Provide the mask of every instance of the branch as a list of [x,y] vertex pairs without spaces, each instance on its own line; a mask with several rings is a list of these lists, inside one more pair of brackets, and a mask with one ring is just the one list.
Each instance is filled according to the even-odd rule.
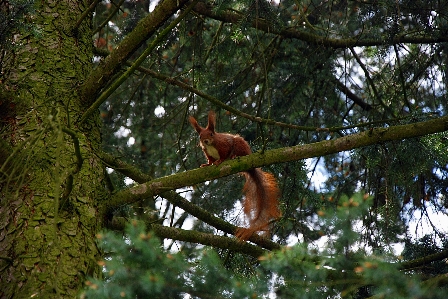
[[172,16],[189,1],[187,0],[167,0],[159,2],[153,12],[149,14],[139,22],[137,26],[133,29],[104,61],[94,70],[91,73],[81,88],[81,93],[82,103],[86,106],[90,106],[99,90],[103,88],[124,62],[150,37],[154,34],[157,29],[164,24],[166,20]]
[[82,123],[92,114],[96,112],[99,107],[125,80],[130,77],[133,72],[143,63],[157,45],[162,42],[163,38],[181,21],[189,14],[194,5],[198,0],[194,0],[180,15],[158,34],[157,36],[132,65],[128,68],[124,74],[123,74],[108,87],[86,111],[81,118],[79,122]]
[[350,50],[353,56],[360,66],[364,73],[367,81],[372,90],[375,97],[380,104],[389,114],[394,115],[393,111],[392,110],[389,106],[385,104],[380,95],[378,91],[374,82],[370,76],[370,74],[367,68],[355,51],[353,47],[350,47]]
[[93,31],[93,35],[94,35],[99,32],[102,28],[106,26],[108,23],[115,15],[120,9],[121,5],[126,1],[124,0],[119,0],[121,1],[117,4],[116,4],[114,9],[104,21]]
[[218,236],[211,234],[199,232],[191,230],[185,230],[177,228],[163,226],[158,224],[154,224],[150,226],[157,236],[163,238],[167,238],[187,242],[197,243],[218,248],[230,250],[235,251],[256,257],[266,254],[266,251],[256,246],[250,244],[246,242],[242,242],[237,239],[223,236]]
[[[159,195],[166,199],[172,204],[182,209],[191,215],[213,227],[226,233],[234,235],[238,227],[227,222],[198,206],[188,201],[177,193],[173,191],[169,191]],[[151,176],[143,173],[133,166],[125,163],[109,154],[102,152],[99,156],[101,160],[111,167],[134,180],[135,181],[142,184],[150,180]],[[267,239],[254,234],[249,240],[262,247],[269,250],[275,250],[280,248],[280,245]]]
[[[208,233],[199,232],[191,230],[185,230],[173,227],[169,227],[154,223],[149,224],[145,224],[149,230],[153,231],[158,237],[200,244],[213,247],[235,251],[257,257],[263,255],[268,252],[261,248],[239,240],[238,239],[215,235]],[[114,230],[124,231],[126,226],[129,222],[128,220],[122,217],[114,217],[110,228]],[[275,243],[278,246],[274,249],[280,249],[279,245]]]
[[71,169],[66,180],[65,185],[65,189],[62,195],[62,199],[64,200],[68,199],[68,198],[72,191],[73,187],[74,175],[78,173],[82,167],[83,163],[83,160],[81,152],[80,147],[79,139],[76,132],[68,128],[62,127],[62,132],[63,132],[71,136],[73,141],[75,154],[77,162],[75,168]]
[[4,260],[5,261],[9,264],[11,264],[15,261],[11,258],[6,256],[0,256],[0,260]]
[[442,273],[444,274],[440,274],[434,277],[432,277],[424,281],[423,284],[424,286],[432,288],[438,287],[446,287],[448,284],[448,277],[446,273]]
[[338,90],[339,90],[343,93],[351,100],[356,104],[366,111],[370,111],[372,108],[372,106],[364,101],[350,90],[347,86],[340,82],[339,80],[335,79],[334,81]]
[[[187,84],[168,76],[158,73],[150,69],[139,67],[136,69],[155,78],[165,82],[174,86],[177,86],[183,89],[191,92],[224,109],[234,114],[252,121],[258,123],[263,123],[269,125],[274,125],[276,126],[305,131],[315,131],[319,129],[315,127],[302,126],[290,124],[279,122],[269,119],[265,119],[260,117],[256,117],[245,113],[229,105],[224,104],[223,102],[216,98],[192,86]],[[320,129],[322,130],[329,131],[329,129]],[[340,129],[335,130],[333,131],[341,130]]]
[[[137,70],[172,85],[177,86],[185,90],[189,91],[226,110],[236,115],[258,123],[292,129],[301,130],[301,131],[339,132],[342,130],[364,127],[394,122],[406,119],[405,117],[368,122],[345,126],[332,127],[328,128],[303,126],[280,122],[269,119],[254,116],[245,113],[229,105],[225,104],[217,98],[214,97],[204,92],[174,78],[164,75],[143,67],[138,67]],[[371,105],[364,102],[358,96],[353,93],[344,85],[336,79],[334,79],[338,89],[345,93],[352,100],[366,111],[373,109]]]
[[81,16],[76,23],[73,29],[74,30],[78,30],[78,28],[84,19],[95,9],[97,5],[100,0],[94,0],[87,9],[83,12]]
[[218,166],[210,166],[198,169],[191,170],[155,179],[145,183],[116,193],[106,204],[105,209],[112,208],[127,204],[131,204],[143,199],[152,197],[167,191],[193,185],[248,170],[254,168],[277,163],[281,163],[326,155],[390,141],[406,139],[441,132],[448,130],[448,116],[444,116],[439,118],[427,121],[384,128],[376,128],[356,134],[354,134],[332,140],[327,140],[310,144],[277,149],[266,151],[262,153],[257,153],[224,162]]
[[[265,32],[270,33],[277,34],[285,38],[294,38],[316,45],[335,48],[345,48],[359,46],[374,46],[394,44],[404,43],[419,44],[429,44],[447,42],[448,40],[448,35],[442,35],[435,38],[423,35],[419,36],[396,36],[392,39],[388,38],[380,39],[363,39],[359,36],[354,38],[335,39],[298,30],[294,28],[288,28],[280,29],[263,19],[257,18],[252,21],[252,27]],[[235,12],[226,11],[217,13],[215,7],[207,6],[207,3],[200,2],[195,6],[194,11],[202,15],[227,23],[239,24],[243,20],[244,16]]]
[[400,81],[402,89],[403,95],[403,99],[406,105],[410,112],[412,112],[412,106],[408,99],[407,92],[407,88],[405,80],[403,73],[402,65],[401,64],[400,57],[398,49],[396,45],[394,45],[394,49],[396,56],[396,60],[398,68],[398,74]]
[[76,159],[77,161],[76,166],[72,172],[72,174],[74,174],[78,173],[81,168],[82,168],[83,162],[82,154],[81,153],[79,139],[76,132],[68,128],[63,127],[62,130],[65,133],[71,136],[74,144],[74,148]]
[[148,181],[153,179],[151,176],[142,172],[136,167],[128,164],[124,162],[112,155],[103,151],[96,155],[106,164],[106,166],[110,167],[130,178],[140,184]]
[[409,261],[399,264],[399,269],[402,270],[411,270],[417,267],[421,266],[426,265],[434,261],[442,260],[446,258],[448,258],[448,250],[444,250],[444,251],[430,255],[424,257]]

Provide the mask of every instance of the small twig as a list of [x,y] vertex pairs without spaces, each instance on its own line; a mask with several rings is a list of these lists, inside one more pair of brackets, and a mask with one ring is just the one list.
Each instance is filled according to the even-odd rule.
[[218,99],[206,93],[187,84],[168,76],[161,74],[149,69],[138,66],[137,70],[146,73],[155,78],[170,84],[192,92],[199,96],[220,107],[234,114],[257,123],[263,123],[280,127],[305,131],[332,132],[336,132],[347,129],[359,127],[363,127],[402,120],[406,118],[406,117],[381,120],[347,126],[324,128],[319,128],[289,124],[259,117],[253,116],[243,112],[229,105],[227,105]]
[[375,97],[384,108],[390,110],[390,108],[386,105],[385,105],[380,96],[375,84],[374,83],[367,68],[361,60],[360,58],[354,50],[353,46],[352,48],[351,46],[349,49],[357,62],[360,66],[362,70],[363,70],[370,87],[372,88],[373,93]]
[[407,90],[406,92],[407,87],[405,81],[402,69],[399,55],[400,53],[399,52],[396,44],[393,45],[395,51],[398,68],[398,72],[400,80],[402,87],[403,93],[403,97],[405,104],[409,109],[410,112],[412,112],[412,107],[408,99],[407,94]]
[[364,101],[358,96],[352,92],[349,88],[337,79],[334,79],[335,85],[336,83],[336,88],[343,93],[351,100],[365,111],[371,111],[373,107],[369,104]]
[[114,4],[115,8],[105,20],[93,31],[92,35],[94,35],[100,31],[113,17],[118,11],[123,3],[125,2],[125,0],[121,0],[118,4],[119,5]]
[[221,33],[222,29],[224,25],[224,22],[221,22],[218,28],[208,49],[204,58],[204,63],[207,60],[212,50],[215,46],[218,40],[219,36]]
[[84,11],[80,18],[76,23],[73,29],[73,31],[76,31],[82,22],[88,15],[89,13],[93,11],[100,0],[95,0],[88,8],[88,9]]
[[81,154],[79,140],[76,132],[70,129],[66,128],[62,128],[62,131],[67,134],[71,136],[73,140],[74,145],[75,155],[77,159],[77,162],[76,167],[73,173],[74,174],[78,172],[81,168],[83,163],[83,159]]

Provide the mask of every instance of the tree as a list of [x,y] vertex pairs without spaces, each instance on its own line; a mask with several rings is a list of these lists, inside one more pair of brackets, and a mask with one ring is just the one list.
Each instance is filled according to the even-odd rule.
[[[226,294],[249,296],[249,291],[272,292],[267,286],[273,276],[279,298],[295,292],[304,296],[316,280],[325,278],[325,283],[313,290],[313,296],[349,296],[363,298],[393,290],[389,282],[399,278],[402,283],[395,288],[400,297],[436,295],[439,288],[446,288],[445,272],[408,271],[447,258],[444,228],[432,225],[431,241],[415,240],[407,228],[419,212],[423,219],[432,220],[429,209],[446,215],[447,197],[447,120],[446,81],[447,3],[430,1],[368,2],[356,1],[292,1],[270,2],[260,0],[216,1],[163,0],[150,10],[151,1],[67,1],[47,2],[14,0],[1,2],[0,37],[1,46],[0,125],[0,197],[0,293],[2,298],[75,298],[87,282],[91,293],[99,288],[105,257],[133,263],[154,253],[165,257],[154,260],[167,266],[165,250],[180,249],[184,253],[175,255],[175,268],[162,282],[185,273],[187,264],[195,274],[184,277],[183,288],[173,290],[172,296],[206,297],[217,283],[204,284],[204,273],[223,273],[220,263],[230,271],[225,276]],[[282,189],[281,208],[284,216],[274,223],[272,240],[254,234],[248,244],[232,238],[237,226],[244,225],[237,205],[241,197],[242,177],[231,175],[255,167],[267,167],[277,178]],[[203,123],[210,108],[218,112],[218,130],[241,134],[257,153],[215,166],[196,169],[204,160],[194,132],[187,124],[186,117],[191,114]],[[104,229],[125,232],[125,241],[106,235],[118,247],[97,246]],[[407,261],[398,264],[390,245],[404,241]],[[164,249],[156,248],[146,229],[171,242]],[[310,179],[322,166],[326,182],[316,187]],[[423,262],[418,251],[426,241],[431,247]],[[328,247],[319,251],[312,247],[328,237]],[[296,238],[302,244],[289,250],[284,245]],[[209,254],[198,253],[198,244],[210,246]],[[240,280],[252,288],[236,291]],[[356,211],[348,221],[341,211]],[[137,218],[131,227],[125,230],[129,218]],[[309,169],[302,160],[314,157]],[[388,280],[378,280],[385,273],[391,273]],[[122,292],[111,283],[106,289]],[[155,284],[160,292],[166,284]],[[276,252],[261,258],[268,251]]]

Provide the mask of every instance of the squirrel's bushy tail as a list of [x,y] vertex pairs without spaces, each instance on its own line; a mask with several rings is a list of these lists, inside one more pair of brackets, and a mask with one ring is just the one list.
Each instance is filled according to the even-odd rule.
[[279,207],[278,199],[280,194],[276,179],[271,173],[265,172],[259,168],[255,168],[244,173],[246,180],[243,190],[245,195],[245,199],[243,204],[244,212],[248,220],[249,227],[240,229],[236,232],[236,236],[243,240],[247,240],[255,231],[263,231],[269,234],[269,224],[271,220],[279,218],[281,214]]

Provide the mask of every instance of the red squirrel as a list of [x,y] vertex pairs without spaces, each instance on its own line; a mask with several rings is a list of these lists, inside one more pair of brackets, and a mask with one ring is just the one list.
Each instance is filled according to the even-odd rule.
[[[271,220],[279,218],[281,214],[279,207],[278,199],[280,194],[276,179],[271,173],[265,172],[259,168],[255,168],[244,172],[246,180],[243,190],[245,197],[243,205],[243,209],[249,223],[249,228],[239,228],[236,232],[236,237],[242,240],[247,240],[254,232],[259,231],[269,232],[269,224]],[[200,141],[200,145],[208,161],[207,165],[202,163],[201,167],[212,165],[219,165],[225,160],[247,155],[252,153],[249,145],[241,136],[225,133],[219,133],[215,131],[216,121],[216,114],[211,110],[208,115],[208,124],[206,128],[201,127],[193,116],[189,116],[189,121],[195,130],[199,133]]]

